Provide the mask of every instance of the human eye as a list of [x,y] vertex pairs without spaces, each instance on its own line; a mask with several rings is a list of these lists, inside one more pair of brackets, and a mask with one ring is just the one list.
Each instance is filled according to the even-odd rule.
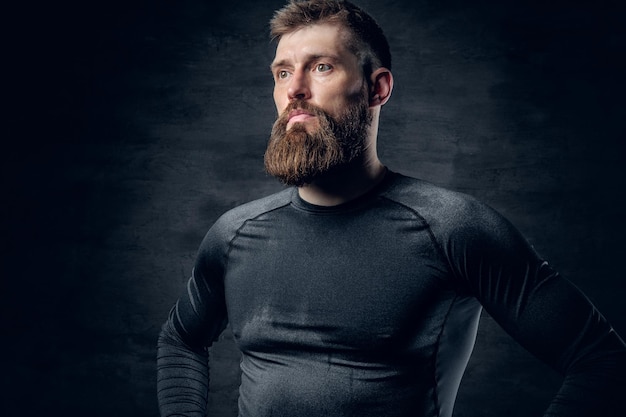
[[328,64],[322,63],[320,63],[315,66],[315,71],[320,72],[327,72],[331,70],[332,68],[332,66]]
[[289,74],[290,74],[289,71],[285,70],[277,70],[274,75],[277,80],[282,80],[288,78]]

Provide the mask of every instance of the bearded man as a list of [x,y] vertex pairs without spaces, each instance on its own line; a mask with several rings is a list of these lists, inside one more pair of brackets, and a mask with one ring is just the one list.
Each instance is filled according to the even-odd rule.
[[236,342],[242,353],[239,413],[241,417],[347,416],[372,417],[451,417],[459,383],[472,349],[482,307],[520,344],[566,376],[545,416],[578,416],[619,415],[618,396],[626,388],[626,346],[588,299],[540,258],[507,219],[470,197],[395,173],[385,167],[377,157],[376,142],[381,107],[389,100],[393,87],[389,47],[381,29],[371,17],[349,2],[334,0],[291,1],[273,17],[271,28],[278,45],[271,69],[275,79],[274,98],[278,112],[265,155],[265,169],[290,187],[276,194],[229,210],[212,226],[202,242],[186,291],[172,310],[159,338],[158,367],[158,396],[162,416],[205,416],[208,387],[208,348],[229,322]]

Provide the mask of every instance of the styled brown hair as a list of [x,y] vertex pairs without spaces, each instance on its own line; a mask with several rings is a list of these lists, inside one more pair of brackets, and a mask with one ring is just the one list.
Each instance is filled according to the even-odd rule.
[[382,30],[375,20],[367,13],[349,1],[341,0],[290,0],[284,7],[276,11],[270,22],[270,33],[272,40],[279,41],[282,36],[293,32],[301,28],[315,24],[330,23],[337,23],[348,29],[350,34],[347,47],[359,58],[363,71],[364,76],[368,77],[376,68],[384,67],[391,70],[391,55],[388,42]]

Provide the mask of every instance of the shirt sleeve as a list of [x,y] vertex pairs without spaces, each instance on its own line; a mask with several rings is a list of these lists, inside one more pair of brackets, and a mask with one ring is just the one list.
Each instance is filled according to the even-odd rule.
[[201,245],[192,273],[183,293],[170,312],[168,319],[162,327],[157,346],[157,395],[161,416],[205,417],[209,384],[208,347],[216,340],[227,325],[227,317],[224,296],[223,276],[224,266],[224,256],[223,246],[218,227],[214,226],[208,233]]
[[462,226],[456,227],[443,246],[455,273],[469,291],[474,294],[494,320],[523,347],[564,375],[563,383],[545,413],[544,417],[625,416],[624,395],[626,391],[626,346],[610,325],[584,294],[570,282],[562,277],[545,261],[534,250],[514,227],[505,219],[494,211],[478,204],[471,208],[472,215],[466,217]]

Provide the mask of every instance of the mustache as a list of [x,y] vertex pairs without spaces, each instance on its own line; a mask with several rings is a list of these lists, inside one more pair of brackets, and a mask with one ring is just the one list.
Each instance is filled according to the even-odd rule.
[[[264,159],[266,172],[276,177],[285,184],[299,186],[310,183],[334,169],[350,162],[363,152],[368,128],[371,124],[371,115],[368,111],[366,91],[362,94],[348,97],[344,108],[335,116],[309,102],[300,99],[288,102],[285,109],[279,114],[273,126]],[[309,133],[303,123],[296,123],[287,131],[289,115],[295,111],[308,113],[318,119],[317,127]]]
[[314,116],[330,119],[334,121],[328,113],[322,109],[308,102],[301,100],[294,100],[296,101],[291,101],[279,116],[278,120],[285,123],[288,121],[290,112],[294,110],[302,110],[307,112]]

